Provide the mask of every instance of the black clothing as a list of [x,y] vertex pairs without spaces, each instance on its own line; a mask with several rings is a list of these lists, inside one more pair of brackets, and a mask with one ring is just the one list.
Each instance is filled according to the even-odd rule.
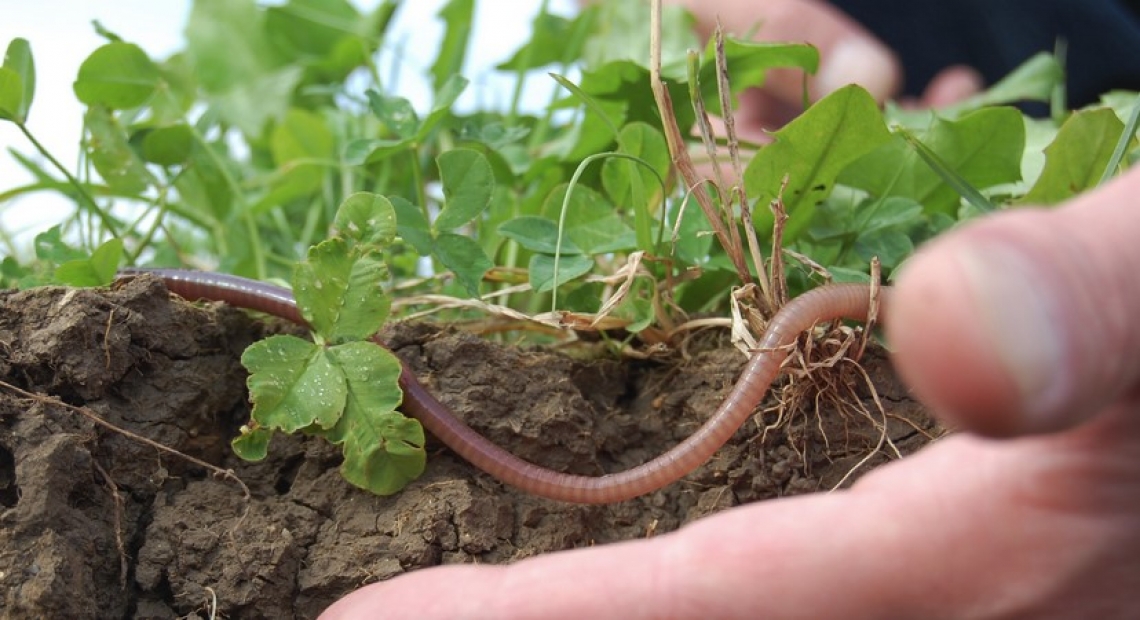
[[870,30],[898,54],[905,70],[905,94],[918,96],[937,72],[952,64],[966,64],[980,71],[989,85],[1038,52],[1054,50],[1059,38],[1067,43],[1065,58],[1070,107],[1079,107],[1096,101],[1099,95],[1112,89],[1140,90],[1140,0],[832,0],[834,4]]

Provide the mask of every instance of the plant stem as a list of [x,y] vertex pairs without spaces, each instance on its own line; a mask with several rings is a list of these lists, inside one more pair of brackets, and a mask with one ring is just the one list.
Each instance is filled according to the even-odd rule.
[[420,158],[420,154],[417,147],[413,145],[410,150],[414,189],[416,196],[418,202],[426,220],[431,221],[426,189],[424,185],[424,177]]
[[68,181],[75,189],[88,209],[93,212],[113,238],[120,238],[120,234],[113,218],[106,211],[102,210],[80,181],[71,174],[35,137],[28,129],[24,123],[17,122],[16,125],[37,151],[49,161]]
[[[158,209],[158,213],[154,216],[152,225],[148,229],[133,251],[129,252],[127,258],[129,264],[135,264],[146,247],[150,245],[162,225],[163,220],[169,209],[168,194],[174,180],[169,183],[165,183],[158,188],[159,192],[155,205]],[[135,231],[141,224],[144,216],[150,211],[149,207],[144,213],[143,217],[138,218],[130,228]]]
[[651,0],[650,49],[650,83],[663,125],[663,129],[673,165],[685,186],[696,200],[709,222],[717,239],[733,264],[743,284],[753,284],[753,279],[742,254],[732,242],[728,226],[736,226],[734,221],[725,222],[712,201],[701,176],[697,173],[677,123],[671,97],[661,77],[661,22],[662,0]]
[[[514,126],[517,118],[526,81],[526,76],[534,51],[533,41],[526,44],[515,70],[517,77],[510,107],[505,124],[508,128]],[[535,23],[549,12],[549,0],[542,1],[533,23]]]
[[[229,169],[204,137],[193,124],[186,124],[198,145],[203,148],[213,164],[219,171],[230,190],[240,212],[240,220],[247,230],[247,239],[253,257],[254,277],[263,281],[267,275],[264,249],[253,218],[241,188]],[[216,229],[214,237],[219,244],[219,255],[225,256],[229,253],[226,245],[224,232]]]
[[1132,141],[1140,121],[1140,97],[1139,95],[1133,104],[1133,108],[1128,120],[1125,125],[1123,132],[1097,185],[1103,184],[1115,175]]

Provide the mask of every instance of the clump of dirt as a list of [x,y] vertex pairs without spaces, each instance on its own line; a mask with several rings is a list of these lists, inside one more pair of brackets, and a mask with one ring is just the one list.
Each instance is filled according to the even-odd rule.
[[[851,410],[770,411],[746,425],[717,456],[685,480],[648,496],[612,506],[579,506],[547,501],[505,487],[432,442],[426,473],[394,497],[375,497],[346,484],[338,475],[339,451],[322,441],[277,436],[265,462],[246,463],[233,456],[228,443],[249,416],[240,353],[251,342],[281,328],[220,305],[195,306],[170,297],[159,281],[141,277],[111,291],[50,288],[0,294],[0,494],[0,617],[155,618],[194,617],[307,618],[363,584],[442,563],[504,563],[540,553],[654,535],[740,503],[830,488],[896,456],[915,450],[939,430],[897,383],[881,354],[863,360],[887,413],[877,410],[860,372],[848,373]],[[386,336],[392,347],[436,395],[475,428],[522,457],[555,469],[593,475],[626,468],[652,458],[692,432],[718,404],[743,365],[743,357],[723,342],[677,362],[581,361],[552,352],[499,346],[459,331],[421,323],[393,325]],[[250,490],[203,467],[95,423],[84,413],[234,473]]]

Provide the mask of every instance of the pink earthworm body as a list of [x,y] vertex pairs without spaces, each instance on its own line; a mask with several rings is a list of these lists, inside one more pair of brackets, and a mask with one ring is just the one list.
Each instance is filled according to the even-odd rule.
[[[695,432],[673,448],[646,463],[621,472],[594,477],[568,474],[544,468],[519,458],[477,433],[431,394],[404,365],[398,382],[405,395],[400,409],[419,420],[428,431],[470,463],[498,479],[529,493],[560,501],[591,504],[614,503],[649,493],[680,479],[710,458],[739,428],[760,403],[799,334],[818,323],[835,319],[867,320],[871,299],[869,284],[833,284],[816,288],[790,301],[770,321],[758,347],[732,389],[713,415]],[[150,274],[163,280],[170,291],[186,299],[215,301],[268,314],[302,325],[306,324],[289,289],[220,273],[174,269],[128,269],[119,271],[120,278]],[[882,288],[879,303],[884,306],[890,289]]]

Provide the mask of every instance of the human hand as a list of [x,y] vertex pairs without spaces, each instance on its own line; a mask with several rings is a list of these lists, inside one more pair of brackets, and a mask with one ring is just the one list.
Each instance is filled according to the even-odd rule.
[[[814,101],[852,82],[861,85],[881,102],[897,96],[903,79],[900,64],[894,53],[856,22],[824,0],[670,0],[685,7],[697,17],[697,31],[704,37],[711,36],[719,19],[732,34],[742,36],[757,24],[757,38],[770,41],[800,41],[812,44],[820,50],[821,62],[818,72],[808,79],[809,96]],[[737,131],[742,137],[761,142],[769,140],[765,132],[777,129],[802,112],[803,75],[799,70],[779,69],[769,72],[763,89],[752,89],[742,94],[735,118]],[[981,90],[982,79],[978,71],[960,65],[946,68],[929,83],[919,100],[905,103],[912,106],[935,108],[955,103]]]
[[777,500],[735,508],[657,538],[551,554],[504,567],[462,565],[428,569],[364,588],[332,606],[322,618],[644,618],[1123,617],[1136,610],[1135,589],[1140,583],[1140,321],[1140,217],[1135,198],[1140,192],[1139,169],[1054,211],[1014,209],[964,227],[921,249],[900,276],[885,318],[898,370],[916,393],[950,422],[972,432],[946,438],[915,455],[872,472],[847,491]]

